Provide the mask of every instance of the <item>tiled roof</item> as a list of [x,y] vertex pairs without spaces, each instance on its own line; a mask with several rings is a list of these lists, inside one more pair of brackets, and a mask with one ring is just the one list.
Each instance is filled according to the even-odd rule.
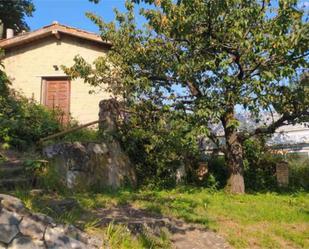
[[59,40],[61,38],[61,34],[64,34],[87,40],[93,42],[103,45],[108,46],[112,44],[107,41],[103,41],[101,37],[97,34],[79,29],[72,27],[60,24],[57,22],[53,22],[52,24],[39,29],[34,31],[22,33],[15,36],[11,38],[0,40],[0,48],[4,48],[4,49],[13,47],[21,45],[52,35],[56,36]]

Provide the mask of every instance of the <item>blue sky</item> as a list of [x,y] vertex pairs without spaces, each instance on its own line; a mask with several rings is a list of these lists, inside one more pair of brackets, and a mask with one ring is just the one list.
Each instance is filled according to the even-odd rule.
[[[90,31],[97,32],[98,28],[85,16],[85,12],[89,11],[97,14],[107,21],[111,21],[114,17],[113,9],[116,8],[120,10],[125,10],[124,5],[125,0],[101,0],[99,4],[95,4],[86,0],[32,0],[37,10],[33,13],[33,17],[27,17],[26,20],[32,31],[46,25],[50,24],[54,21],[58,21],[59,23],[83,29]],[[143,20],[141,17],[136,21],[143,22]]]
[[[120,10],[124,10],[124,4],[125,0],[101,0],[99,4],[95,4],[86,0],[33,0],[34,5],[36,6],[36,10],[33,14],[33,17],[27,17],[26,20],[32,31],[46,25],[50,24],[54,21],[57,21],[63,24],[83,29],[90,31],[97,32],[98,28],[85,16],[85,12],[89,11],[97,14],[102,17],[106,21],[112,21],[114,16],[113,9],[116,8]],[[309,1],[301,0],[299,2],[299,6],[305,6],[308,14],[309,5]],[[142,24],[145,20],[141,17],[137,17],[137,23]]]

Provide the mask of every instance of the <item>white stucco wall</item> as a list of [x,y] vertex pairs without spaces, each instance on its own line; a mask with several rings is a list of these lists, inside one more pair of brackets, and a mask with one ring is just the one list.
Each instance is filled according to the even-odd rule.
[[[309,158],[309,123],[304,124],[300,124],[283,126],[277,129],[275,133],[267,140],[267,144],[275,149],[284,153],[300,153],[304,155],[307,154]],[[241,122],[241,129],[244,130],[251,131],[258,126],[254,121],[249,115],[244,115],[239,118]],[[216,146],[207,138],[201,140],[201,148],[208,152],[212,152]],[[222,125],[213,126],[213,132],[219,135],[219,139],[222,144],[225,144],[224,133]]]
[[[5,56],[4,61],[5,70],[12,82],[12,87],[17,90],[21,91],[26,97],[33,98],[38,102],[42,104],[42,77],[47,76],[62,76],[65,74],[60,70],[60,65],[69,66],[73,64],[73,59],[76,55],[80,55],[89,62],[93,61],[99,56],[104,56],[107,50],[103,47],[80,39],[62,35],[60,41],[53,36],[5,51]],[[72,117],[76,119],[81,123],[91,122],[98,119],[98,105],[100,100],[109,97],[108,93],[101,92],[94,94],[89,94],[89,91],[95,89],[85,83],[80,79],[71,81],[71,95],[70,112]],[[55,70],[54,65],[58,65],[59,71]]]
[[283,151],[290,152],[298,152],[309,155],[309,129],[308,127],[304,125],[299,124],[294,126],[290,125],[288,126],[284,126],[280,128],[276,131],[268,142],[269,145],[276,147],[280,149],[280,147]]

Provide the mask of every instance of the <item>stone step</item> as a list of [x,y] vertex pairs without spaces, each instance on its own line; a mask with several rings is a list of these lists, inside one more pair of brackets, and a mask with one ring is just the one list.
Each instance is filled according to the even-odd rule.
[[23,163],[22,161],[18,160],[7,160],[9,161],[4,161],[0,162],[0,166],[15,166],[22,165]]
[[0,191],[1,189],[10,190],[15,189],[17,187],[22,187],[29,186],[31,183],[31,179],[23,177],[16,177],[14,178],[0,179]]
[[22,165],[18,164],[5,164],[0,166],[0,179],[9,178],[19,176],[24,174],[24,167]]

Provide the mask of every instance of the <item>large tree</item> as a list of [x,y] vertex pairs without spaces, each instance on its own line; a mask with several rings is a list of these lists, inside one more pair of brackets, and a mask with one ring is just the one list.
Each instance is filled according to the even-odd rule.
[[17,33],[22,31],[23,30],[29,30],[29,26],[27,24],[24,20],[25,16],[32,16],[32,14],[35,9],[34,4],[33,6],[32,0],[0,0],[0,22],[3,23],[4,29],[9,28],[13,29]]
[[[126,100],[142,102],[149,99],[160,109],[178,110],[182,109],[190,115],[194,115],[194,125],[205,128],[207,136],[224,153],[230,173],[227,188],[234,193],[244,193],[245,189],[243,175],[243,144],[249,137],[274,133],[277,128],[284,125],[307,121],[309,117],[309,97],[305,90],[306,85],[299,77],[308,66],[309,25],[304,12],[299,6],[299,2],[295,0],[272,1],[268,0],[143,0],[126,1],[127,13],[123,14],[116,11],[116,22],[106,23],[100,18],[91,14],[87,14],[101,29],[103,39],[111,42],[113,46],[107,56],[98,59],[94,65],[89,64],[81,58],[77,56],[75,66],[66,71],[74,77],[82,76],[89,84],[104,86],[115,94],[122,94]],[[239,121],[236,116],[237,110],[247,111],[258,120],[264,112],[275,113],[279,117],[250,131],[239,130]],[[146,25],[142,28],[135,22],[134,7],[141,2],[150,3],[150,8],[140,10],[146,19]],[[225,143],[220,142],[217,133],[212,130],[217,123],[222,126]]]

